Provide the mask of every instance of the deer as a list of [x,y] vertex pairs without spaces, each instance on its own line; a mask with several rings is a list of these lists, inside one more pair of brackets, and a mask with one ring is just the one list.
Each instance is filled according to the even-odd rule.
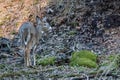
[[47,21],[46,22],[46,18],[45,17],[42,21],[39,16],[36,16],[36,25],[35,25],[31,22],[29,21],[25,22],[20,26],[19,31],[20,32],[18,32],[20,36],[21,46],[24,52],[24,65],[27,66],[35,66],[36,64],[35,52],[37,45],[38,47],[39,41],[39,40],[43,37],[41,36],[47,32],[50,32],[52,28],[51,27]]

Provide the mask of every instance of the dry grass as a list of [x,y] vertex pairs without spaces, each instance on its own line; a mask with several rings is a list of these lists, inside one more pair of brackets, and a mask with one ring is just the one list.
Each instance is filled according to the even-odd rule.
[[[10,37],[10,32],[13,31],[18,31],[18,30],[20,26],[23,22],[27,21],[30,15],[33,15],[32,19],[33,23],[35,21],[34,18],[36,15],[42,16],[40,15],[43,13],[42,9],[47,6],[47,5],[49,1],[50,0],[0,0],[0,7],[1,5],[0,13],[1,17],[0,18],[0,35],[8,38],[9,35]],[[2,34],[6,34],[7,35],[2,35]]]

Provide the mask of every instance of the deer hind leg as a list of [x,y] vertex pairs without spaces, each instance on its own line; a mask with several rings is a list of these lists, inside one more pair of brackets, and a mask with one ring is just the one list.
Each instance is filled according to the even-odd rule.
[[25,63],[25,66],[30,66],[30,50],[28,49],[25,50],[25,55],[24,59]]

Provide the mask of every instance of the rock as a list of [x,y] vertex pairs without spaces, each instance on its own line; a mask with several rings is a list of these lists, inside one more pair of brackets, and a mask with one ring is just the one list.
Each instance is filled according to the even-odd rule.
[[10,52],[11,47],[10,43],[11,44],[10,40],[6,38],[0,38],[0,51],[5,52]]
[[58,65],[62,65],[69,62],[69,59],[67,55],[64,54],[66,53],[59,53],[56,58],[55,64]]
[[105,28],[109,28],[114,27],[112,28],[116,27],[119,27],[120,25],[120,16],[118,15],[107,15],[104,21],[104,26]]

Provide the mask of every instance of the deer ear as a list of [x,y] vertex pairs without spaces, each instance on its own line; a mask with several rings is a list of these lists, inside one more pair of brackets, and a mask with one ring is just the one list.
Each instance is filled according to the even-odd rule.
[[38,16],[36,16],[36,23],[39,24],[41,23],[40,17]]

